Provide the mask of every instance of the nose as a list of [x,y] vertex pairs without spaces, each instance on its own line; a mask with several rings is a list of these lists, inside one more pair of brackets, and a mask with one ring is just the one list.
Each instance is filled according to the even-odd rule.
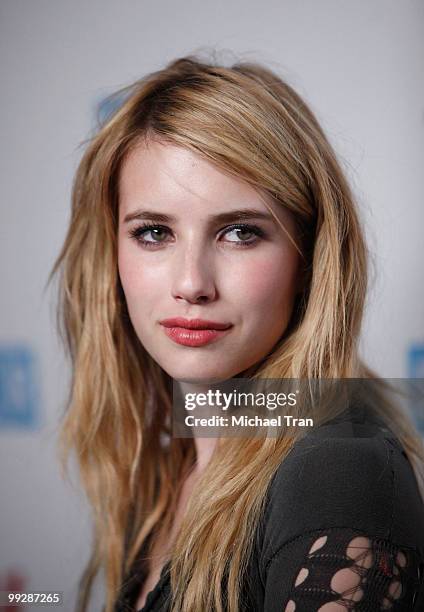
[[180,246],[178,253],[175,253],[172,286],[172,294],[175,299],[179,301],[185,301],[189,303],[208,303],[216,299],[217,292],[216,288],[214,268],[211,254],[206,252],[206,248],[204,248],[198,243],[194,244],[192,243],[185,246]]

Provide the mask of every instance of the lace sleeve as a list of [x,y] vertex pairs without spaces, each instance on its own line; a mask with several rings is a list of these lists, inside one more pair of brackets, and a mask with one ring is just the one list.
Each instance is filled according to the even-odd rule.
[[415,550],[398,547],[388,541],[370,537],[347,528],[335,528],[325,531],[320,531],[297,538],[277,551],[267,565],[264,612],[342,612],[346,610],[373,612],[384,610],[410,612],[417,610],[416,605],[423,573],[422,561]]

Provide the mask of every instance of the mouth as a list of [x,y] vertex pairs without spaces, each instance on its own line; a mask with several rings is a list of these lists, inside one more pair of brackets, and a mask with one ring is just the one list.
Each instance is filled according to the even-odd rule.
[[198,319],[189,320],[181,318],[174,318],[172,319],[166,319],[160,322],[164,329],[165,334],[174,342],[181,345],[193,347],[198,347],[206,345],[215,341],[221,338],[228,333],[232,326],[230,323],[223,323]]

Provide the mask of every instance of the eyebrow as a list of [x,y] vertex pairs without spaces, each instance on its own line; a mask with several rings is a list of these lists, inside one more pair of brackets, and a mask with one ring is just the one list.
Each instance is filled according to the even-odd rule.
[[[274,221],[274,217],[270,214],[259,210],[251,209],[240,209],[238,210],[233,210],[215,215],[208,215],[209,222],[214,223],[227,223],[235,221],[253,219],[261,219]],[[124,224],[136,220],[148,220],[156,222],[171,223],[176,222],[176,218],[174,216],[158,212],[146,210],[138,210],[132,213],[128,213],[124,218]]]

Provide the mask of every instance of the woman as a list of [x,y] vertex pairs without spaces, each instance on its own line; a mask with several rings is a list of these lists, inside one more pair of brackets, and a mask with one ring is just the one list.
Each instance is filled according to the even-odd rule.
[[184,393],[205,389],[210,382],[232,379],[378,379],[358,356],[358,342],[367,284],[367,254],[352,195],[332,150],[314,116],[300,97],[271,71],[256,64],[239,64],[226,68],[186,56],[143,78],[125,91],[126,101],[92,139],[76,173],[70,229],[52,273],[60,270],[60,315],[74,370],[69,404],[62,431],[63,462],[71,449],[76,452],[83,483],[93,508],[95,523],[93,554],[82,579],[78,609],[85,610],[94,576],[103,568],[107,587],[106,610],[163,610],[201,612],[212,610],[314,611],[423,609],[424,593],[419,591],[424,559],[424,508],[420,489],[424,454],[420,438],[404,414],[388,399],[384,384],[376,384],[372,411],[363,403],[339,403],[331,419],[317,412],[321,425],[306,434],[299,428],[270,437],[175,437],[171,430],[173,383]]

